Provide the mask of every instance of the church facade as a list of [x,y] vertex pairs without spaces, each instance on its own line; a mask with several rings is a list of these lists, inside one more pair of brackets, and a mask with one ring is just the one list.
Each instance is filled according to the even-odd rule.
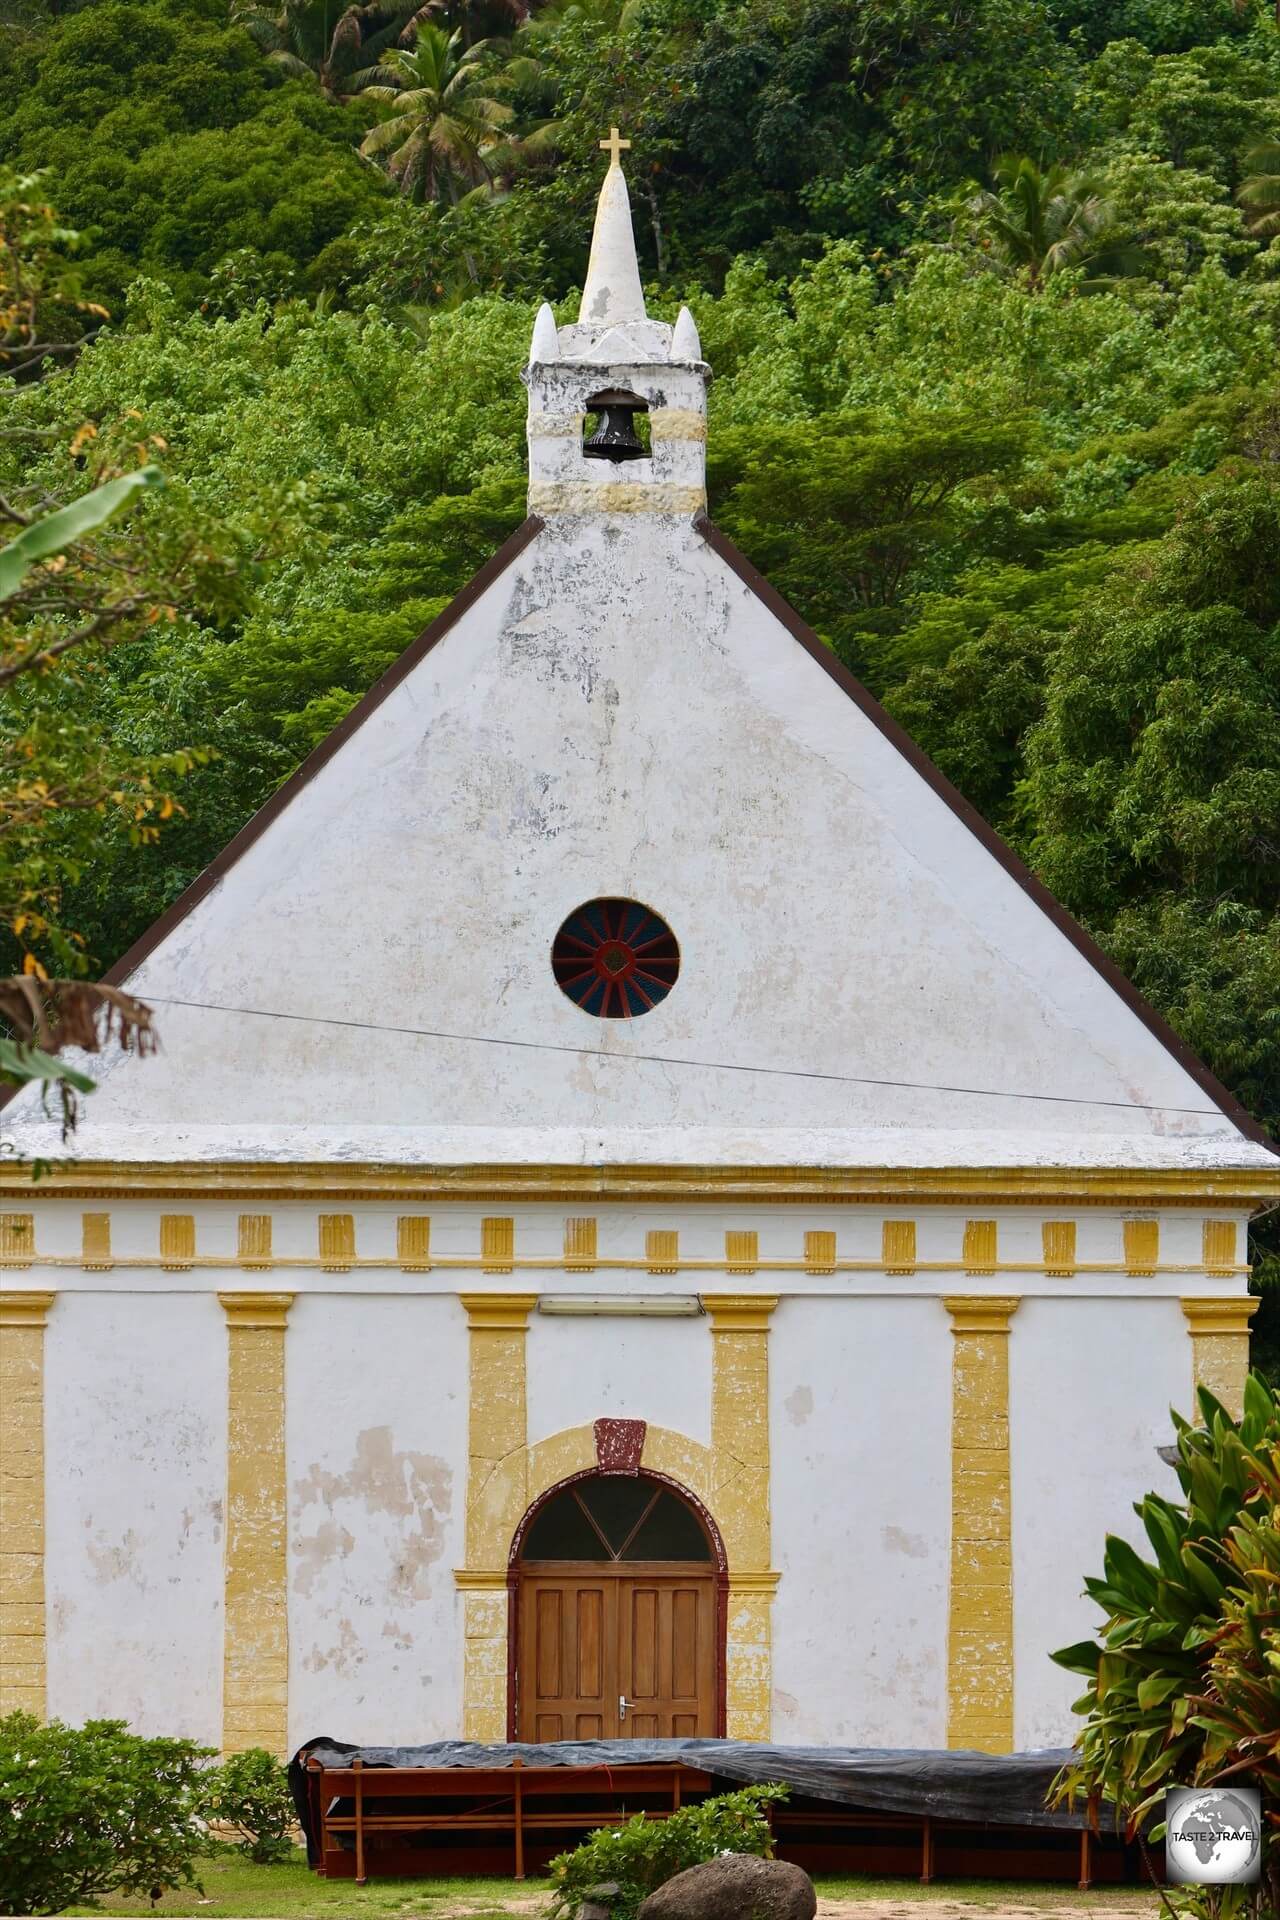
[[646,315],[615,140],[577,323],[538,315],[529,366],[528,521],[111,976],[154,1006],[163,1053],[111,1062],[69,1147],[28,1100],[10,1106],[4,1131],[28,1162],[0,1170],[0,1710],[127,1718],[136,1729],[285,1752],[321,1733],[361,1743],[715,1734],[801,1744],[1017,1749],[1069,1741],[1074,1683],[1047,1655],[1092,1629],[1080,1583],[1144,1490],[1173,1481],[1155,1453],[1200,1380],[1237,1405],[1248,1359],[1247,1222],[1280,1197],[1280,1161],[1242,1112],[704,514],[707,367],[688,311],[672,327]]

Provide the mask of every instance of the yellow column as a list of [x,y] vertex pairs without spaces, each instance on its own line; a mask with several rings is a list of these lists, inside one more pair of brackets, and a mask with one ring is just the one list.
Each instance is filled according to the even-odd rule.
[[228,1430],[224,1650],[223,1747],[228,1753],[261,1746],[282,1757],[287,1756],[288,1646],[286,1463],[285,1452],[285,1329],[292,1293],[219,1293],[228,1327]]
[[11,1292],[0,1295],[0,1716],[22,1709],[43,1719],[46,1705],[44,1432],[44,1327],[54,1296],[49,1292]]
[[944,1299],[954,1334],[952,1436],[952,1524],[948,1667],[948,1747],[1009,1753],[1013,1746],[1013,1647],[1008,1357],[1009,1322],[1019,1303],[1016,1297],[955,1296]]
[[[464,1668],[463,1737],[479,1741],[503,1741],[507,1732],[507,1561],[514,1532],[526,1509],[526,1339],[528,1315],[538,1296],[531,1294],[486,1293],[461,1295],[469,1325],[469,1452],[466,1515],[466,1566],[454,1574],[463,1596]],[[491,1235],[493,1258],[498,1258],[497,1235]]]
[[704,1295],[713,1337],[712,1433],[713,1512],[723,1536],[729,1563],[729,1595],[726,1656],[726,1734],[738,1740],[768,1740],[771,1732],[771,1612],[778,1577],[771,1568],[768,1330],[777,1295]]
[[1191,1336],[1193,1388],[1204,1384],[1234,1418],[1239,1418],[1243,1408],[1243,1392],[1249,1364],[1249,1324],[1260,1303],[1256,1297],[1246,1295],[1224,1298],[1183,1298],[1181,1303]]

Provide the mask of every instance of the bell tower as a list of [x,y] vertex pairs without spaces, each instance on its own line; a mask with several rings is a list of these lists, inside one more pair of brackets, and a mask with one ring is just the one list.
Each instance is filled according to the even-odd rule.
[[629,145],[614,127],[602,145],[611,158],[599,197],[586,280],[576,323],[558,328],[550,306],[544,303],[535,321],[525,382],[528,388],[529,512],[545,518],[574,515],[655,514],[687,518],[705,509],[706,386],[709,376],[691,314],[682,307],[674,327],[647,317],[637,262],[629,198],[619,154]]

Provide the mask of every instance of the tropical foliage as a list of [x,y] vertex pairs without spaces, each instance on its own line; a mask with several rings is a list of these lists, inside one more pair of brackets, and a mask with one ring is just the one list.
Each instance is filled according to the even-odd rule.
[[[1106,1617],[1095,1638],[1060,1651],[1054,1659],[1088,1681],[1076,1710],[1085,1716],[1076,1757],[1056,1783],[1059,1801],[1088,1801],[1096,1818],[1114,1818],[1128,1835],[1162,1840],[1164,1790],[1173,1784],[1212,1784],[1247,1775],[1273,1807],[1280,1791],[1280,1619],[1275,1598],[1280,1571],[1280,1403],[1256,1375],[1247,1382],[1242,1418],[1236,1423],[1206,1389],[1199,1389],[1200,1426],[1175,1417],[1179,1502],[1151,1493],[1136,1508],[1153,1557],[1145,1558],[1123,1538],[1108,1536],[1102,1577],[1085,1580],[1086,1590]],[[1275,1913],[1280,1895],[1280,1840],[1266,1827],[1262,1879],[1258,1886],[1184,1892],[1194,1910],[1231,1920],[1234,1915]]]
[[457,200],[460,190],[490,179],[487,157],[498,143],[498,131],[514,117],[511,106],[480,90],[488,44],[485,40],[464,46],[461,28],[451,33],[426,21],[417,26],[413,50],[393,50],[379,70],[387,79],[365,87],[366,99],[385,108],[387,116],[367,133],[359,151],[367,157],[386,156],[387,171],[404,195],[415,198]]

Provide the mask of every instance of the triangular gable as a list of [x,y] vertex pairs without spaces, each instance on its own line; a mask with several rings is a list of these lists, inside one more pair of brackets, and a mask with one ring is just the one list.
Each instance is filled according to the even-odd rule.
[[[692,566],[698,545],[703,545],[728,569],[744,590],[790,635],[844,693],[870,725],[973,838],[1045,918],[1051,945],[1044,950],[1052,958],[1054,940],[1060,935],[1095,974],[1109,995],[1114,995],[1176,1067],[1230,1124],[1249,1140],[1271,1147],[1271,1143],[1255,1122],[1180,1041],[1083,931],[928,759],[766,581],[715,527],[701,515],[691,530],[686,522],[683,530],[667,528],[663,537],[673,542],[672,553]],[[479,603],[518,565],[544,530],[544,521],[532,516],[521,526],[444,611],[406,650],[395,664],[229,844],[212,864],[128,951],[106,977],[113,985],[135,984],[140,992],[156,991],[151,963],[158,955],[177,952],[197,910],[223,884],[232,883],[240,864],[300,802],[357,733],[364,730],[446,637],[453,633]],[[494,1044],[495,1118],[505,1118],[512,1103],[519,1107],[517,1076],[507,1061],[499,1070],[498,1057],[503,1047],[527,1048],[526,1060],[537,1052],[608,1056],[625,1063],[630,1036],[586,1034],[580,1046],[558,1044],[553,1032],[544,1047],[540,1038],[544,1026],[536,1024],[526,1030],[533,1037],[468,1034],[467,1038]],[[1076,1105],[1120,1108],[1130,1104],[1139,1113],[1147,1106],[1165,1109],[1172,1116],[1171,1131],[1197,1131],[1187,1116],[1200,1110],[1174,1099],[1147,1102],[1142,1098],[1108,1100],[1089,1097],[1077,1101]],[[725,1114],[714,1111],[715,1102],[700,1095],[688,1102],[689,1111],[681,1117],[691,1125],[709,1127],[722,1119],[744,1125],[743,1115],[754,1110],[752,1098],[728,1102]],[[905,1072],[900,1082],[868,1072],[861,1080],[856,1071],[846,1076],[764,1065],[758,1071],[814,1081],[848,1079],[850,1085],[910,1087],[915,1084]],[[106,1120],[115,1090],[125,1091],[120,1072],[121,1068],[132,1082],[135,1069],[132,1061],[114,1063],[93,1103],[95,1121],[100,1111]],[[150,1062],[141,1070],[147,1078],[130,1087],[126,1107],[138,1115],[149,1108],[148,1090],[156,1071]],[[452,1004],[440,1010],[440,1031],[474,1028],[476,1008],[460,1010]],[[585,1068],[581,1077],[587,1090],[582,1114],[558,1114],[565,1122],[583,1118],[595,1111],[600,1099],[599,1085],[590,1085],[591,1075]],[[795,1125],[795,1115],[768,1111],[769,1083],[762,1081],[759,1103],[766,1126]],[[449,1067],[439,1062],[454,1057],[443,1047],[429,1068],[412,1068],[419,1076],[435,1074],[441,1086],[448,1088]],[[176,1068],[181,1050],[181,1035],[174,1033],[175,1016],[166,1014],[163,1022]],[[716,1062],[678,1056],[668,1063],[674,1067],[706,1068],[709,1074],[720,1070]],[[635,1042],[635,1059],[664,1061],[660,1051],[655,1057],[644,1051],[650,1029],[633,1024],[642,1037]],[[511,1116],[523,1126],[552,1124],[546,1113],[517,1113]],[[445,859],[438,854],[433,878],[442,895],[448,895],[448,883],[441,871]],[[334,1101],[344,1098],[330,1087],[325,1092],[326,1119],[334,1119]],[[537,647],[539,628],[534,617],[525,651],[526,660]],[[563,521],[551,534],[557,552],[563,552],[566,525]],[[694,635],[692,613],[683,612],[685,649]],[[949,1115],[940,1110],[929,1123],[945,1132]],[[966,1089],[938,1083],[937,1093],[951,1097]],[[533,598],[527,580],[513,583],[527,601]],[[821,994],[812,996],[817,1023],[823,1018]],[[660,1124],[642,1110],[637,1117],[641,1126]],[[520,629],[508,609],[504,633]],[[899,1116],[888,1120],[888,1125],[909,1127],[914,1123]],[[979,1097],[987,1098],[980,1079],[968,1087]],[[428,777],[448,780],[448,766],[440,760],[440,773]],[[461,847],[465,860],[468,850],[463,838],[456,837],[448,844]],[[310,1016],[289,1014],[282,1009],[274,1018],[306,1019]],[[489,1025],[501,1025],[503,1009],[490,1015]],[[842,1012],[837,1026],[841,1033],[848,1027],[848,1016]],[[406,1032],[429,1032],[424,1023],[406,1027]],[[865,1113],[860,1120],[850,1116],[849,1126],[868,1125]],[[577,891],[589,894],[593,890],[584,877]],[[169,1006],[199,1005],[172,997]],[[1160,1132],[1171,1124],[1159,1118],[1153,1130]],[[316,1026],[344,1024],[339,1021],[315,1020]],[[735,1069],[734,1061],[722,1061],[724,1073]],[[812,1051],[824,1053],[826,1043],[820,1039]],[[207,1011],[232,1011],[219,1002]],[[473,1124],[473,1116],[468,1112],[459,1124]],[[825,987],[830,976],[830,964],[819,986]],[[648,555],[642,541],[633,552]],[[1029,1088],[1017,1098],[1035,1099]],[[461,635],[457,643],[464,646],[472,636]],[[196,1116],[183,1105],[183,1118]],[[822,1123],[831,1124],[829,1105]],[[637,530],[633,521],[629,535],[634,541]],[[497,671],[491,658],[485,671]],[[1014,980],[1010,991],[1019,991],[1019,982]],[[194,1089],[190,1090],[193,1105],[198,1105]],[[419,1124],[411,1113],[406,1124]],[[452,670],[456,680],[459,670],[456,661]],[[530,556],[530,568],[536,563],[537,555]],[[801,980],[798,991],[809,991]],[[565,1029],[577,1036],[579,1028]],[[208,952],[208,941],[199,950]],[[575,1009],[572,1018],[582,1020]]]

